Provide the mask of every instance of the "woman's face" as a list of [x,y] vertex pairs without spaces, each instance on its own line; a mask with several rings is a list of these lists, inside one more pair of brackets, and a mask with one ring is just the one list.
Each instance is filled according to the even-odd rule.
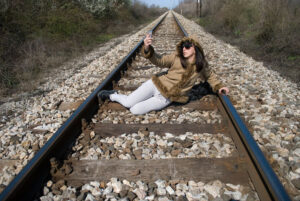
[[188,59],[194,56],[195,54],[195,49],[193,44],[189,42],[184,42],[182,45],[183,50],[183,54],[184,58]]

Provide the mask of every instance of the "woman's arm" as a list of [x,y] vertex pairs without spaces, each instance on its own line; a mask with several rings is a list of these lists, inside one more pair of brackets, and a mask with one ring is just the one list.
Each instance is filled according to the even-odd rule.
[[225,94],[227,94],[229,93],[229,89],[228,88],[223,86],[219,80],[218,81],[216,74],[210,69],[211,68],[207,66],[207,67],[204,68],[202,72],[203,72],[203,75],[205,79],[211,86],[214,92],[222,93],[223,90]]
[[162,56],[156,53],[155,52],[153,47],[151,46],[152,42],[152,37],[150,37],[150,34],[147,34],[145,39],[144,40],[144,44],[141,50],[141,52],[143,56],[151,61],[151,63],[160,67],[171,67],[175,59],[175,52],[174,54],[166,55]]

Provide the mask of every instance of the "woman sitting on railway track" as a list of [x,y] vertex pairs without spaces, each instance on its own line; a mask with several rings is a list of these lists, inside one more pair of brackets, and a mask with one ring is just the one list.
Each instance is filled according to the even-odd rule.
[[162,56],[156,54],[153,47],[151,46],[152,42],[152,38],[148,33],[144,40],[144,44],[141,50],[142,55],[156,65],[160,67],[169,67],[168,73],[160,76],[154,76],[143,84],[129,95],[119,94],[112,90],[109,91],[105,90],[99,92],[98,98],[103,101],[108,98],[112,101],[115,101],[130,109],[133,114],[144,114],[154,110],[160,110],[166,107],[172,102],[186,103],[189,100],[188,93],[191,90],[197,79],[199,77],[208,82],[211,86],[214,92],[219,92],[223,91],[227,94],[229,91],[227,87],[223,87],[220,81],[216,77],[216,76],[209,67],[204,55],[203,50],[201,46],[195,37],[185,37],[177,44],[175,52],[171,54]]

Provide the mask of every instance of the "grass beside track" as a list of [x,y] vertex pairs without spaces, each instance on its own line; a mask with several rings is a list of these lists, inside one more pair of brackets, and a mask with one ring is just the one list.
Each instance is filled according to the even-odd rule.
[[[4,6],[0,10],[0,98],[8,97],[14,93],[30,91],[34,89],[43,77],[48,76],[48,73],[57,68],[67,61],[89,52],[100,44],[106,42],[111,39],[130,32],[135,29],[140,25],[151,21],[163,12],[157,8],[149,8],[142,4],[128,5],[122,7],[118,7],[118,12],[105,13],[101,16],[90,12],[78,3],[72,2],[65,0],[60,1],[56,0],[50,1],[39,2],[32,0],[21,1],[17,0],[14,3]],[[144,8],[144,12],[140,11]]]

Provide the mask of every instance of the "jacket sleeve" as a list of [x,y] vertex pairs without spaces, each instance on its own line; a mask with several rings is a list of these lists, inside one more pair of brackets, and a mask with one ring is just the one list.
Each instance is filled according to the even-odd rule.
[[218,80],[216,74],[212,71],[210,67],[205,67],[202,72],[205,79],[211,86],[214,92],[218,92],[219,89],[223,87],[222,83]]
[[164,55],[162,56],[156,53],[155,53],[154,49],[150,44],[148,52],[145,52],[144,45],[142,46],[141,52],[142,56],[150,60],[153,64],[158,66],[161,67],[166,67],[170,68],[172,65],[175,59],[175,53],[167,55]]

